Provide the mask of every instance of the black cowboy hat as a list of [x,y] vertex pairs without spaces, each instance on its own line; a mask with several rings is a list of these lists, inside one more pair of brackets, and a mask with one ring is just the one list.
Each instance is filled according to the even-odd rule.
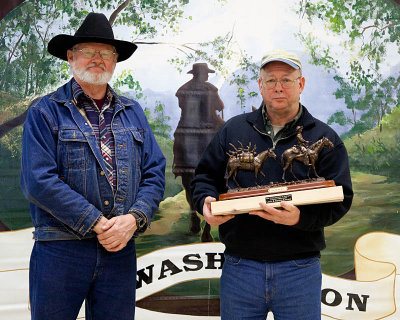
[[63,34],[58,35],[51,39],[48,44],[48,52],[54,56],[67,61],[67,50],[72,48],[76,44],[81,43],[92,42],[109,44],[114,46],[118,54],[118,58],[117,62],[123,61],[129,58],[137,48],[136,44],[126,41],[115,39],[110,23],[104,14],[100,13],[89,13],[79,28],[74,35],[74,36]]

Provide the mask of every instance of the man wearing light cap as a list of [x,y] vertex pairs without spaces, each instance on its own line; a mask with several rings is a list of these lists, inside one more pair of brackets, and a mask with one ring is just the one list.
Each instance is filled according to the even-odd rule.
[[30,204],[35,240],[30,262],[30,307],[32,320],[75,320],[84,301],[86,319],[99,320],[133,320],[135,308],[136,268],[136,251],[133,237],[145,231],[156,211],[163,196],[165,181],[164,175],[165,159],[152,133],[143,111],[137,102],[119,95],[108,85],[117,63],[128,59],[137,48],[133,43],[115,39],[111,26],[104,14],[90,13],[73,36],[63,34],[55,36],[48,44],[49,53],[69,63],[73,78],[54,92],[36,100],[30,107],[24,126],[21,174],[21,187]]
[[[350,208],[353,196],[346,149],[338,135],[327,125],[312,116],[300,102],[300,96],[305,86],[301,62],[296,54],[282,50],[269,51],[262,59],[258,82],[261,95],[263,100],[259,109],[253,112],[233,117],[220,129],[208,146],[197,167],[192,185],[194,202],[197,210],[202,213],[209,225],[219,225],[220,238],[226,247],[220,287],[221,311],[221,320],[234,320],[245,319],[264,320],[269,312],[273,313],[275,320],[317,320],[321,318],[321,269],[319,261],[320,253],[325,247],[324,228],[338,221]],[[343,202],[298,206],[283,201],[279,210],[261,203],[262,210],[242,214],[226,216],[212,216],[209,204],[226,191],[224,176],[232,144],[242,143],[256,145],[259,152],[273,147],[278,160],[284,151],[296,145],[299,126],[303,128],[302,135],[305,141],[315,142],[323,137],[327,137],[334,144],[334,148],[321,150],[316,166],[318,175],[343,187],[344,197]],[[279,162],[268,158],[263,167],[263,172],[267,178],[261,184],[282,182],[282,167]],[[255,187],[254,173],[239,171],[236,178],[241,187]],[[308,167],[302,164],[294,165],[293,172],[298,179],[308,179]],[[297,180],[293,175],[289,180]]]

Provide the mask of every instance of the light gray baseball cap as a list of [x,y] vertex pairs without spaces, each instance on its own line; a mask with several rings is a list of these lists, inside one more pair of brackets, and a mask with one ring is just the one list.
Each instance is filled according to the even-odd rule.
[[276,50],[270,51],[265,54],[262,59],[260,69],[261,69],[267,64],[270,62],[277,61],[283,62],[289,65],[293,68],[297,70],[302,69],[302,65],[300,60],[297,54],[282,49],[278,49]]

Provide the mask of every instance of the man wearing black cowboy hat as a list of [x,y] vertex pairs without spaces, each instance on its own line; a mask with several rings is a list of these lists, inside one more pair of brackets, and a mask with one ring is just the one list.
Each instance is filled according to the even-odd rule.
[[30,299],[32,320],[75,320],[84,300],[87,319],[106,320],[134,320],[136,276],[136,255],[133,237],[146,230],[163,196],[165,181],[164,176],[165,160],[155,140],[142,109],[138,103],[116,94],[108,84],[117,62],[128,59],[137,48],[135,44],[115,39],[109,22],[103,14],[90,13],[74,35],[57,35],[48,44],[49,53],[69,62],[73,77],[69,82],[48,95],[36,100],[30,107],[24,127],[21,176],[21,185],[24,193],[31,204],[31,215],[35,229],[34,236],[35,242],[30,261]]

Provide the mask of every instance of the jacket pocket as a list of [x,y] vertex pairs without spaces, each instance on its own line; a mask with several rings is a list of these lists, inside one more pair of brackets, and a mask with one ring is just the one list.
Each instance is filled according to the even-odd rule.
[[134,152],[133,157],[134,160],[136,165],[140,167],[141,163],[143,139],[143,131],[139,130],[136,128],[130,128],[129,130],[131,133],[133,137],[133,147],[132,151]]
[[77,129],[61,129],[59,133],[59,148],[63,166],[70,168],[84,168],[91,164],[92,158],[90,148],[87,139],[81,131]]

